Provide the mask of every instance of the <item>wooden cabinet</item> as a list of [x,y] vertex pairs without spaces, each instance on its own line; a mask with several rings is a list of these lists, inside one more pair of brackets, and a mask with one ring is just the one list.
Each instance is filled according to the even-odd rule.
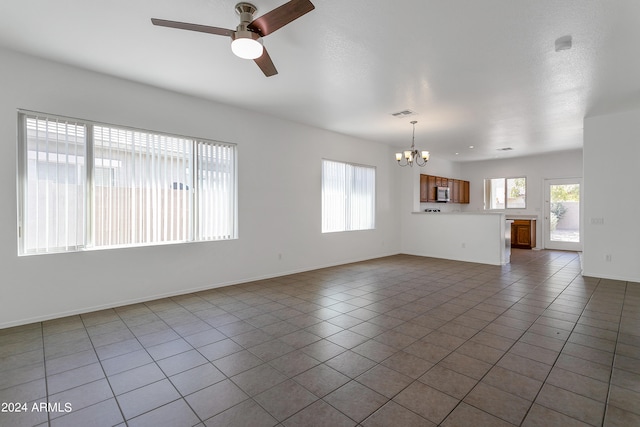
[[518,248],[531,249],[536,246],[536,220],[514,220],[511,226],[511,247]]
[[454,203],[460,203],[460,185],[461,181],[456,179],[451,182],[450,183],[450,187],[451,201]]
[[450,178],[420,174],[420,202],[437,202],[437,187],[449,187],[450,191],[450,203],[469,203],[469,182]]
[[469,181],[461,181],[461,185],[460,196],[459,198],[461,203],[467,204],[470,203],[470,185]]
[[427,202],[428,200],[428,176],[426,175],[422,175],[421,173],[420,178],[420,202]]
[[436,202],[436,187],[437,189],[436,179],[437,177],[429,175],[420,174],[420,202]]
[[427,194],[427,202],[436,202],[437,200],[437,184],[436,179],[437,177],[429,175],[427,175],[427,183],[428,187]]

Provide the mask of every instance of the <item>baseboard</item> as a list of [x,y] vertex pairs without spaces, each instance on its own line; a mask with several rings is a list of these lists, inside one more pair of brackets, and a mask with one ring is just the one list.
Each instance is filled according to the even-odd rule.
[[300,268],[264,275],[240,279],[233,281],[215,283],[193,288],[178,290],[179,291],[151,295],[139,298],[123,300],[100,305],[80,308],[73,310],[65,311],[0,323],[0,329],[3,329],[72,316],[129,305],[147,302],[159,299],[198,292],[255,281],[264,280],[305,272],[366,261],[382,258],[399,254],[399,252],[392,252],[369,257],[351,259],[338,262]]

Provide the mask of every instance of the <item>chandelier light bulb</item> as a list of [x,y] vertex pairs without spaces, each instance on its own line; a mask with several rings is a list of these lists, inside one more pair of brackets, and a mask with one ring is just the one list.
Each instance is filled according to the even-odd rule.
[[412,142],[410,150],[406,150],[395,154],[396,160],[400,166],[413,166],[414,162],[419,166],[422,167],[426,165],[430,158],[430,152],[425,150],[421,151],[415,148],[415,125],[418,121],[412,121],[410,122],[413,126]]

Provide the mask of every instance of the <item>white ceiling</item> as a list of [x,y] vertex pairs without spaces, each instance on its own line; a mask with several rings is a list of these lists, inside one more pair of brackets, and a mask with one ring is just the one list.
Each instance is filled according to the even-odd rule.
[[[72,0],[2,0],[0,19],[0,45],[18,51],[168,89],[403,148],[411,144],[411,120],[416,120],[416,147],[430,150],[433,156],[460,161],[516,156],[582,147],[583,117],[640,100],[640,0],[312,0],[317,9],[263,39],[280,74],[266,79],[254,62],[234,57],[226,37],[153,26],[150,21],[152,17],[235,29],[238,19],[234,9],[236,0],[120,0],[100,1]],[[253,0],[258,9],[256,17],[284,3],[286,0]],[[571,34],[573,49],[555,53],[554,39]],[[409,108],[418,115],[397,119],[390,114]],[[497,148],[512,147],[513,151],[499,152]]]

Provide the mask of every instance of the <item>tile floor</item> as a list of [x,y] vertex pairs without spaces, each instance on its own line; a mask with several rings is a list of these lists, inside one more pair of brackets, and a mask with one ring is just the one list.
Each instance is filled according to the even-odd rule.
[[[0,330],[0,400],[3,404],[0,420],[1,426],[275,426],[567,426],[640,426],[640,284],[580,277],[580,258],[572,252],[514,250],[511,266],[501,267],[400,255],[180,296],[8,329]],[[15,402],[26,403],[27,412],[16,412]]]

